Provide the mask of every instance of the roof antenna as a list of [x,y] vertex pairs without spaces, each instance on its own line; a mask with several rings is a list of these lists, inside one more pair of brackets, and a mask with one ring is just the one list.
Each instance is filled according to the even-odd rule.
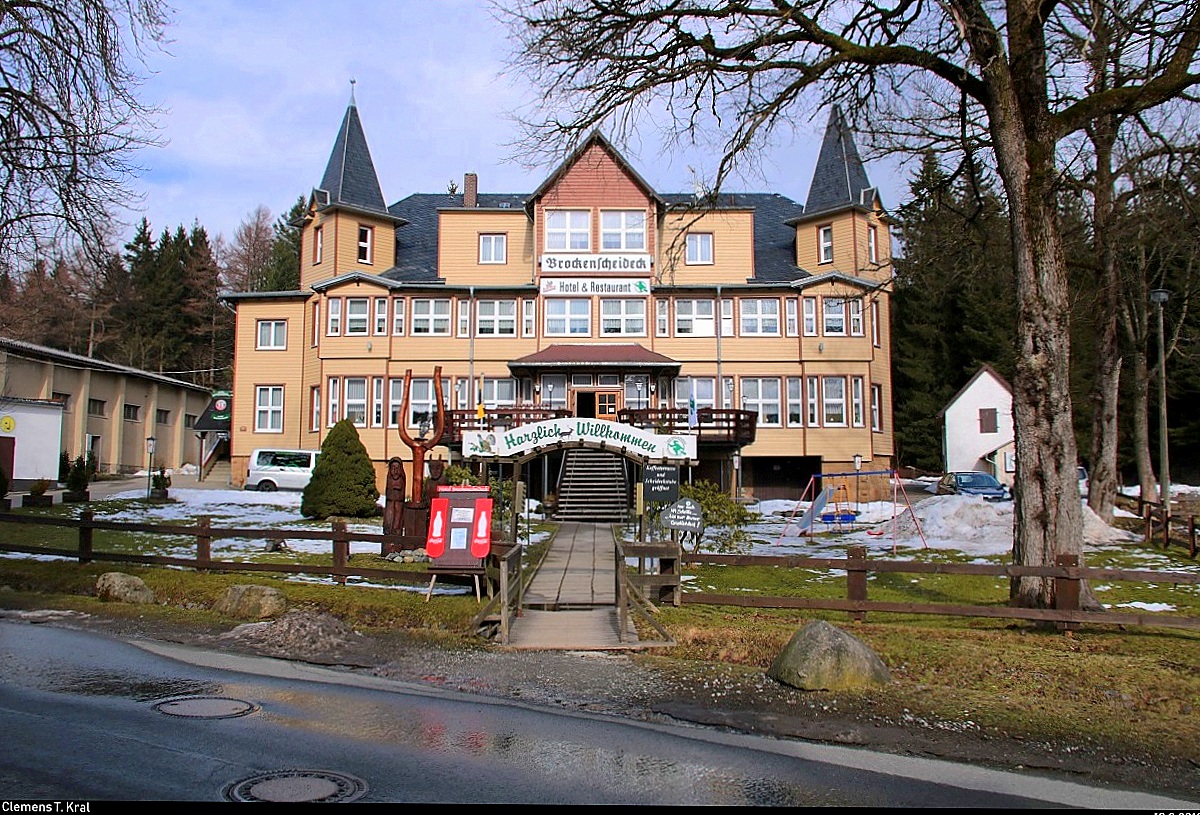
[[356,101],[355,96],[354,87],[356,83],[356,79],[352,77],[349,81],[351,85],[351,91],[350,106],[356,106]]

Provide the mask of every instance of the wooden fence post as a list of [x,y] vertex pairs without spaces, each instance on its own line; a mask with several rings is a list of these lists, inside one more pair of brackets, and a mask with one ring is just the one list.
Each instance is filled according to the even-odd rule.
[[[346,530],[346,524],[342,521],[332,521],[333,564],[334,568],[347,568],[349,555],[349,542]],[[334,580],[340,585],[346,585],[346,575],[334,575]]]
[[[866,547],[861,545],[849,546],[847,564],[847,598],[852,601],[867,601],[867,586]],[[851,618],[856,621],[861,621],[865,619],[865,611],[852,611]]]
[[1164,508],[1163,515],[1163,539],[1162,541],[1164,549],[1169,549],[1170,543],[1170,529],[1171,517],[1169,512]]
[[1144,539],[1147,543],[1151,543],[1153,539],[1152,518],[1152,512],[1148,512],[1144,515],[1145,525]]
[[91,510],[84,510],[81,512],[78,536],[79,563],[92,563],[93,539],[94,528],[92,525],[94,514]]
[[207,516],[201,516],[198,521],[198,526],[199,532],[196,539],[197,553],[197,561],[201,564],[207,564],[211,562],[211,519]]
[[1189,517],[1188,527],[1189,541],[1189,553],[1191,557],[1195,557],[1197,549],[1196,536],[1196,517],[1193,515]]
[[[1078,611],[1080,607],[1081,581],[1076,575],[1069,577],[1056,577],[1054,582],[1055,610]],[[1071,554],[1056,555],[1055,565],[1061,567],[1079,567],[1079,556]],[[1074,622],[1061,622],[1056,624],[1059,630],[1075,630],[1079,628],[1079,624]]]

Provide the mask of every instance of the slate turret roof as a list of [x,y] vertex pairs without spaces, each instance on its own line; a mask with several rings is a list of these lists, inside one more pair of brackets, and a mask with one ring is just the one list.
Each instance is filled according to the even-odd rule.
[[339,205],[363,211],[379,213],[386,216],[388,212],[355,103],[352,97],[344,117],[320,186],[314,193],[320,206]]
[[859,156],[852,132],[847,125],[839,106],[834,105],[831,110],[805,208],[806,217],[852,206],[873,208],[877,192],[868,179],[864,164]]

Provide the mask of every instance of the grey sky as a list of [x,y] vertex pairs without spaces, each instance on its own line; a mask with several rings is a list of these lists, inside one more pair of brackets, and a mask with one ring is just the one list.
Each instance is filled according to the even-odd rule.
[[[481,192],[532,192],[552,167],[528,171],[513,160],[512,141],[518,136],[510,115],[529,100],[529,91],[501,73],[509,46],[504,31],[481,2],[458,0],[188,0],[179,3],[166,52],[149,56],[152,75],[142,88],[145,101],[162,106],[160,137],[166,146],[146,150],[137,157],[145,171],[135,186],[144,194],[143,211],[126,216],[130,223],[145,215],[155,233],[198,220],[211,234],[229,237],[260,203],[277,216],[319,182],[355,80],[355,95],[385,198],[390,203],[415,192],[439,192],[468,172],[478,173]],[[826,115],[822,110],[814,122],[798,122],[796,133],[781,133],[761,162],[761,173],[730,185],[744,191],[773,191],[804,201]],[[714,157],[699,150],[663,154],[653,132],[645,132],[638,143],[621,146],[626,157],[652,186],[665,193],[692,189],[690,166],[703,173],[715,165]],[[891,209],[906,182],[875,161],[867,169]]]

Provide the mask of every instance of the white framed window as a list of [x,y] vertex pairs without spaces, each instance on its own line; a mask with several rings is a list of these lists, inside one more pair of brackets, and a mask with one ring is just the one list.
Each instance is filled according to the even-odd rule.
[[536,336],[536,300],[531,298],[522,301],[522,337],[531,337]]
[[[411,386],[408,421],[410,427],[419,428],[423,420],[432,427],[436,417],[436,393],[433,379],[411,379]],[[448,379],[442,379],[443,398],[448,405],[450,398],[450,383]]]
[[312,331],[311,346],[315,348],[319,346],[320,327],[320,304],[318,300],[312,304]]
[[818,332],[817,327],[817,318],[816,314],[817,306],[817,302],[815,297],[805,297],[802,302],[803,320],[803,336],[817,336]]
[[369,312],[370,302],[368,298],[346,298],[346,321],[345,332],[346,336],[364,336],[368,334],[369,328]]
[[806,377],[806,403],[807,407],[806,420],[806,425],[810,427],[815,427],[819,426],[819,390],[817,377]]
[[464,410],[469,407],[468,400],[468,394],[470,383],[466,378],[458,378],[455,383],[454,389],[455,409]]
[[511,407],[517,403],[517,380],[512,378],[486,378],[482,379],[481,392],[481,398],[486,408]]
[[404,335],[405,329],[406,302],[404,298],[393,298],[393,310],[392,331],[393,335],[400,336]]
[[863,427],[865,422],[864,405],[864,381],[862,377],[851,377],[851,424],[855,427]]
[[477,320],[476,335],[480,337],[493,337],[497,336],[510,337],[516,337],[516,300],[480,300],[477,304]]
[[450,325],[451,305],[449,299],[414,299],[412,303],[411,334],[415,336],[427,335],[432,336],[450,336]]
[[675,332],[677,336],[687,336],[708,337],[715,336],[714,300],[696,299],[698,300],[675,300]]
[[643,251],[646,246],[646,216],[644,210],[624,210],[620,211],[602,211],[600,216],[601,228],[601,251]]
[[342,300],[339,298],[329,298],[327,308],[327,335],[332,336],[337,336],[341,334],[341,328]]
[[646,332],[645,319],[646,301],[643,297],[634,299],[604,299],[600,300],[601,335],[644,336]]
[[327,422],[329,427],[333,427],[337,423],[340,413],[340,379],[337,377],[329,377],[327,381],[328,401],[328,415]]
[[345,418],[357,427],[367,427],[367,379],[362,377],[346,377],[345,382]]
[[466,299],[460,299],[458,302],[457,336],[462,337],[468,337],[470,334],[471,314],[470,301]]
[[693,233],[689,232],[686,237],[685,265],[710,265],[714,263],[713,254],[713,233]]
[[287,324],[286,320],[257,320],[257,350],[286,350],[286,332]]
[[359,263],[369,264],[373,264],[373,237],[374,227],[359,224],[358,229],[357,258]]
[[882,386],[874,383],[871,387],[871,425],[873,431],[882,431]]
[[314,432],[319,432],[321,419],[321,395],[319,386],[312,386],[310,389],[310,429]]
[[823,334],[827,336],[846,336],[846,314],[845,301],[841,298],[823,297]]
[[849,316],[850,335],[854,336],[864,337],[863,301],[859,298],[855,298],[847,301]]
[[590,210],[547,210],[545,214],[545,251],[588,251],[590,247]]
[[801,377],[788,377],[786,381],[787,415],[786,424],[790,427],[801,427],[804,423],[804,410],[803,381]]
[[870,306],[871,329],[872,335],[872,343],[874,347],[881,347],[881,341],[879,306],[878,302],[873,302]]
[[685,409],[689,408],[689,400],[694,397],[697,409],[716,407],[715,379],[711,377],[680,377],[675,379],[675,408]]
[[371,427],[382,427],[383,423],[385,406],[384,397],[384,378],[375,376],[372,380]]
[[722,388],[722,408],[732,408],[733,403],[734,381],[732,377],[724,377]]
[[878,238],[878,228],[873,225],[868,227],[867,236],[867,249],[868,261],[873,264],[879,263]]
[[541,377],[541,403],[553,408],[565,408],[567,404],[567,397],[566,390],[567,376],[560,374],[548,374]]
[[786,336],[793,337],[798,336],[799,332],[798,303],[797,298],[787,298],[785,301],[785,332]]
[[847,426],[846,405],[846,377],[827,376],[822,378],[823,412],[823,426]]
[[316,226],[313,232],[314,239],[313,246],[313,264],[318,265],[322,263],[323,259],[323,226]]
[[256,386],[255,432],[278,433],[283,433],[283,418],[284,390],[283,386]]
[[818,228],[818,263],[824,264],[833,262],[833,229],[832,225],[825,225]]
[[664,298],[660,298],[655,300],[656,322],[656,336],[663,337],[669,336],[670,308],[670,301]]
[[591,299],[549,298],[544,301],[545,323],[545,334],[551,336],[590,336],[591,319],[590,315]]
[[388,383],[389,392],[388,401],[388,419],[387,426],[390,428],[398,427],[403,398],[403,379],[390,379]]
[[741,396],[743,409],[757,412],[759,426],[778,426],[780,422],[781,411],[780,388],[780,379],[774,378],[741,377]]
[[752,335],[760,335],[779,336],[779,300],[774,298],[742,298],[739,303],[740,311],[740,331],[743,336]]
[[507,256],[506,248],[507,244],[507,234],[479,234],[479,264],[506,264]]
[[721,299],[721,321],[720,330],[722,336],[734,336],[734,321],[733,317],[734,305],[732,299]]
[[374,326],[373,333],[376,335],[386,335],[388,330],[388,298],[384,297],[377,297],[374,302]]

